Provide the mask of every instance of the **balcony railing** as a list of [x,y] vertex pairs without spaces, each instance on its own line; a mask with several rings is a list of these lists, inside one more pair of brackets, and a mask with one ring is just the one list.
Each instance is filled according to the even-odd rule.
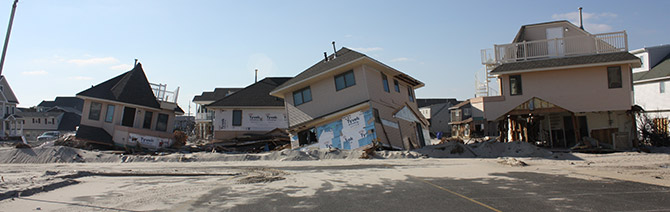
[[495,64],[522,61],[535,59],[559,57],[579,55],[598,54],[628,51],[627,35],[625,31],[599,34],[583,36],[576,36],[544,40],[528,41],[507,44],[495,45],[493,50],[489,49],[482,50],[481,54],[482,60],[482,64]]
[[195,119],[198,120],[213,120],[213,114],[208,112],[206,113],[196,113]]
[[179,87],[178,87],[173,91],[167,91],[167,84],[160,84],[150,83],[152,90],[158,101],[168,102],[172,103],[176,103],[177,101],[178,96],[179,92]]

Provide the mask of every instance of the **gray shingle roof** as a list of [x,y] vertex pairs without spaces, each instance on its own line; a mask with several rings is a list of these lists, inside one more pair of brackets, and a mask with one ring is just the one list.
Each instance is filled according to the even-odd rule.
[[78,95],[91,97],[138,105],[160,109],[160,104],[154,95],[152,90],[140,63],[138,63],[133,69],[120,75],[81,92],[76,95]]
[[367,55],[352,50],[344,47],[336,52],[336,56],[333,60],[332,54],[329,58],[330,58],[326,63],[325,58],[320,61],[288,81],[281,85],[274,90],[279,90],[289,86],[293,84],[317,75],[324,72],[336,67],[366,56]]
[[502,64],[495,68],[491,73],[498,74],[503,74],[507,72],[549,68],[557,68],[565,66],[581,65],[612,62],[638,60],[640,59],[627,52],[618,52],[616,53],[598,54],[592,55],[576,56],[556,58],[524,61],[507,63]]
[[633,81],[649,80],[657,78],[666,77],[670,76],[670,54],[668,54],[664,59],[650,70],[648,71],[642,72],[638,72],[633,74]]
[[223,98],[229,95],[242,89],[244,88],[215,88],[215,90],[211,92],[206,91],[204,92],[200,95],[194,96],[193,100],[191,101],[215,101]]
[[245,88],[208,105],[208,107],[212,106],[216,107],[235,106],[243,107],[256,106],[273,106],[284,107],[284,100],[280,98],[269,95],[270,92],[278,86],[290,80],[290,77],[268,77]]
[[111,135],[104,130],[104,129],[97,127],[90,126],[84,125],[80,125],[76,133],[76,138],[86,140],[99,142],[103,144],[113,145],[114,143]]

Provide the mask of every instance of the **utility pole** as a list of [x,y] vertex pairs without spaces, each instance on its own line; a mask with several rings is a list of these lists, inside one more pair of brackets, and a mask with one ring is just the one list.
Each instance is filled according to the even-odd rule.
[[0,61],[0,77],[2,74],[2,70],[3,70],[6,53],[8,45],[12,27],[14,17],[18,1],[19,0],[15,0],[13,4],[11,13],[8,27],[5,40],[1,58]]

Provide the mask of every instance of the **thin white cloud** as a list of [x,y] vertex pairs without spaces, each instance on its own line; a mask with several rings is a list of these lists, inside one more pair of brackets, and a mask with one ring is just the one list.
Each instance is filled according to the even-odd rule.
[[125,64],[121,64],[113,66],[112,66],[108,69],[122,71],[126,71],[132,69],[133,67],[133,65]]
[[117,63],[120,61],[119,60],[113,57],[102,57],[100,58],[78,59],[72,59],[67,61],[68,63],[75,64],[81,66],[89,65],[108,64]]
[[[594,33],[599,33],[611,31],[613,27],[607,24],[601,23],[601,21],[605,21],[609,19],[613,19],[619,17],[616,13],[605,12],[603,13],[583,13],[583,22],[585,30]],[[571,13],[555,14],[552,15],[552,19],[557,20],[567,20],[571,22],[576,25],[579,25],[579,12],[569,12]]]
[[371,47],[369,48],[351,48],[354,50],[366,53],[368,52],[381,51],[384,49],[380,47]]
[[354,35],[348,34],[343,37],[348,38],[352,38],[353,36]]
[[394,62],[401,62],[410,61],[411,59],[405,57],[401,57],[399,58],[395,58],[389,61]]
[[71,80],[86,81],[94,79],[92,77],[80,76],[72,76],[67,78]]
[[22,72],[23,75],[38,76],[43,75],[47,75],[48,73],[47,71],[43,70],[38,70],[34,71],[28,71]]

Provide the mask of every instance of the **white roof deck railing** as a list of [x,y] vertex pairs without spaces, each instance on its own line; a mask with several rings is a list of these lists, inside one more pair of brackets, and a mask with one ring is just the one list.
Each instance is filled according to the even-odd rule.
[[178,87],[173,91],[167,91],[167,84],[162,84],[150,83],[152,90],[158,101],[168,102],[172,103],[176,103],[177,101],[178,96],[179,92],[179,87]]
[[485,49],[481,51],[482,60],[482,64],[496,64],[521,61],[544,58],[550,58],[581,55],[598,54],[628,51],[627,35],[624,30],[619,32],[606,33],[581,36],[576,36],[552,39],[544,40],[528,41],[506,44],[494,45],[494,49]]

